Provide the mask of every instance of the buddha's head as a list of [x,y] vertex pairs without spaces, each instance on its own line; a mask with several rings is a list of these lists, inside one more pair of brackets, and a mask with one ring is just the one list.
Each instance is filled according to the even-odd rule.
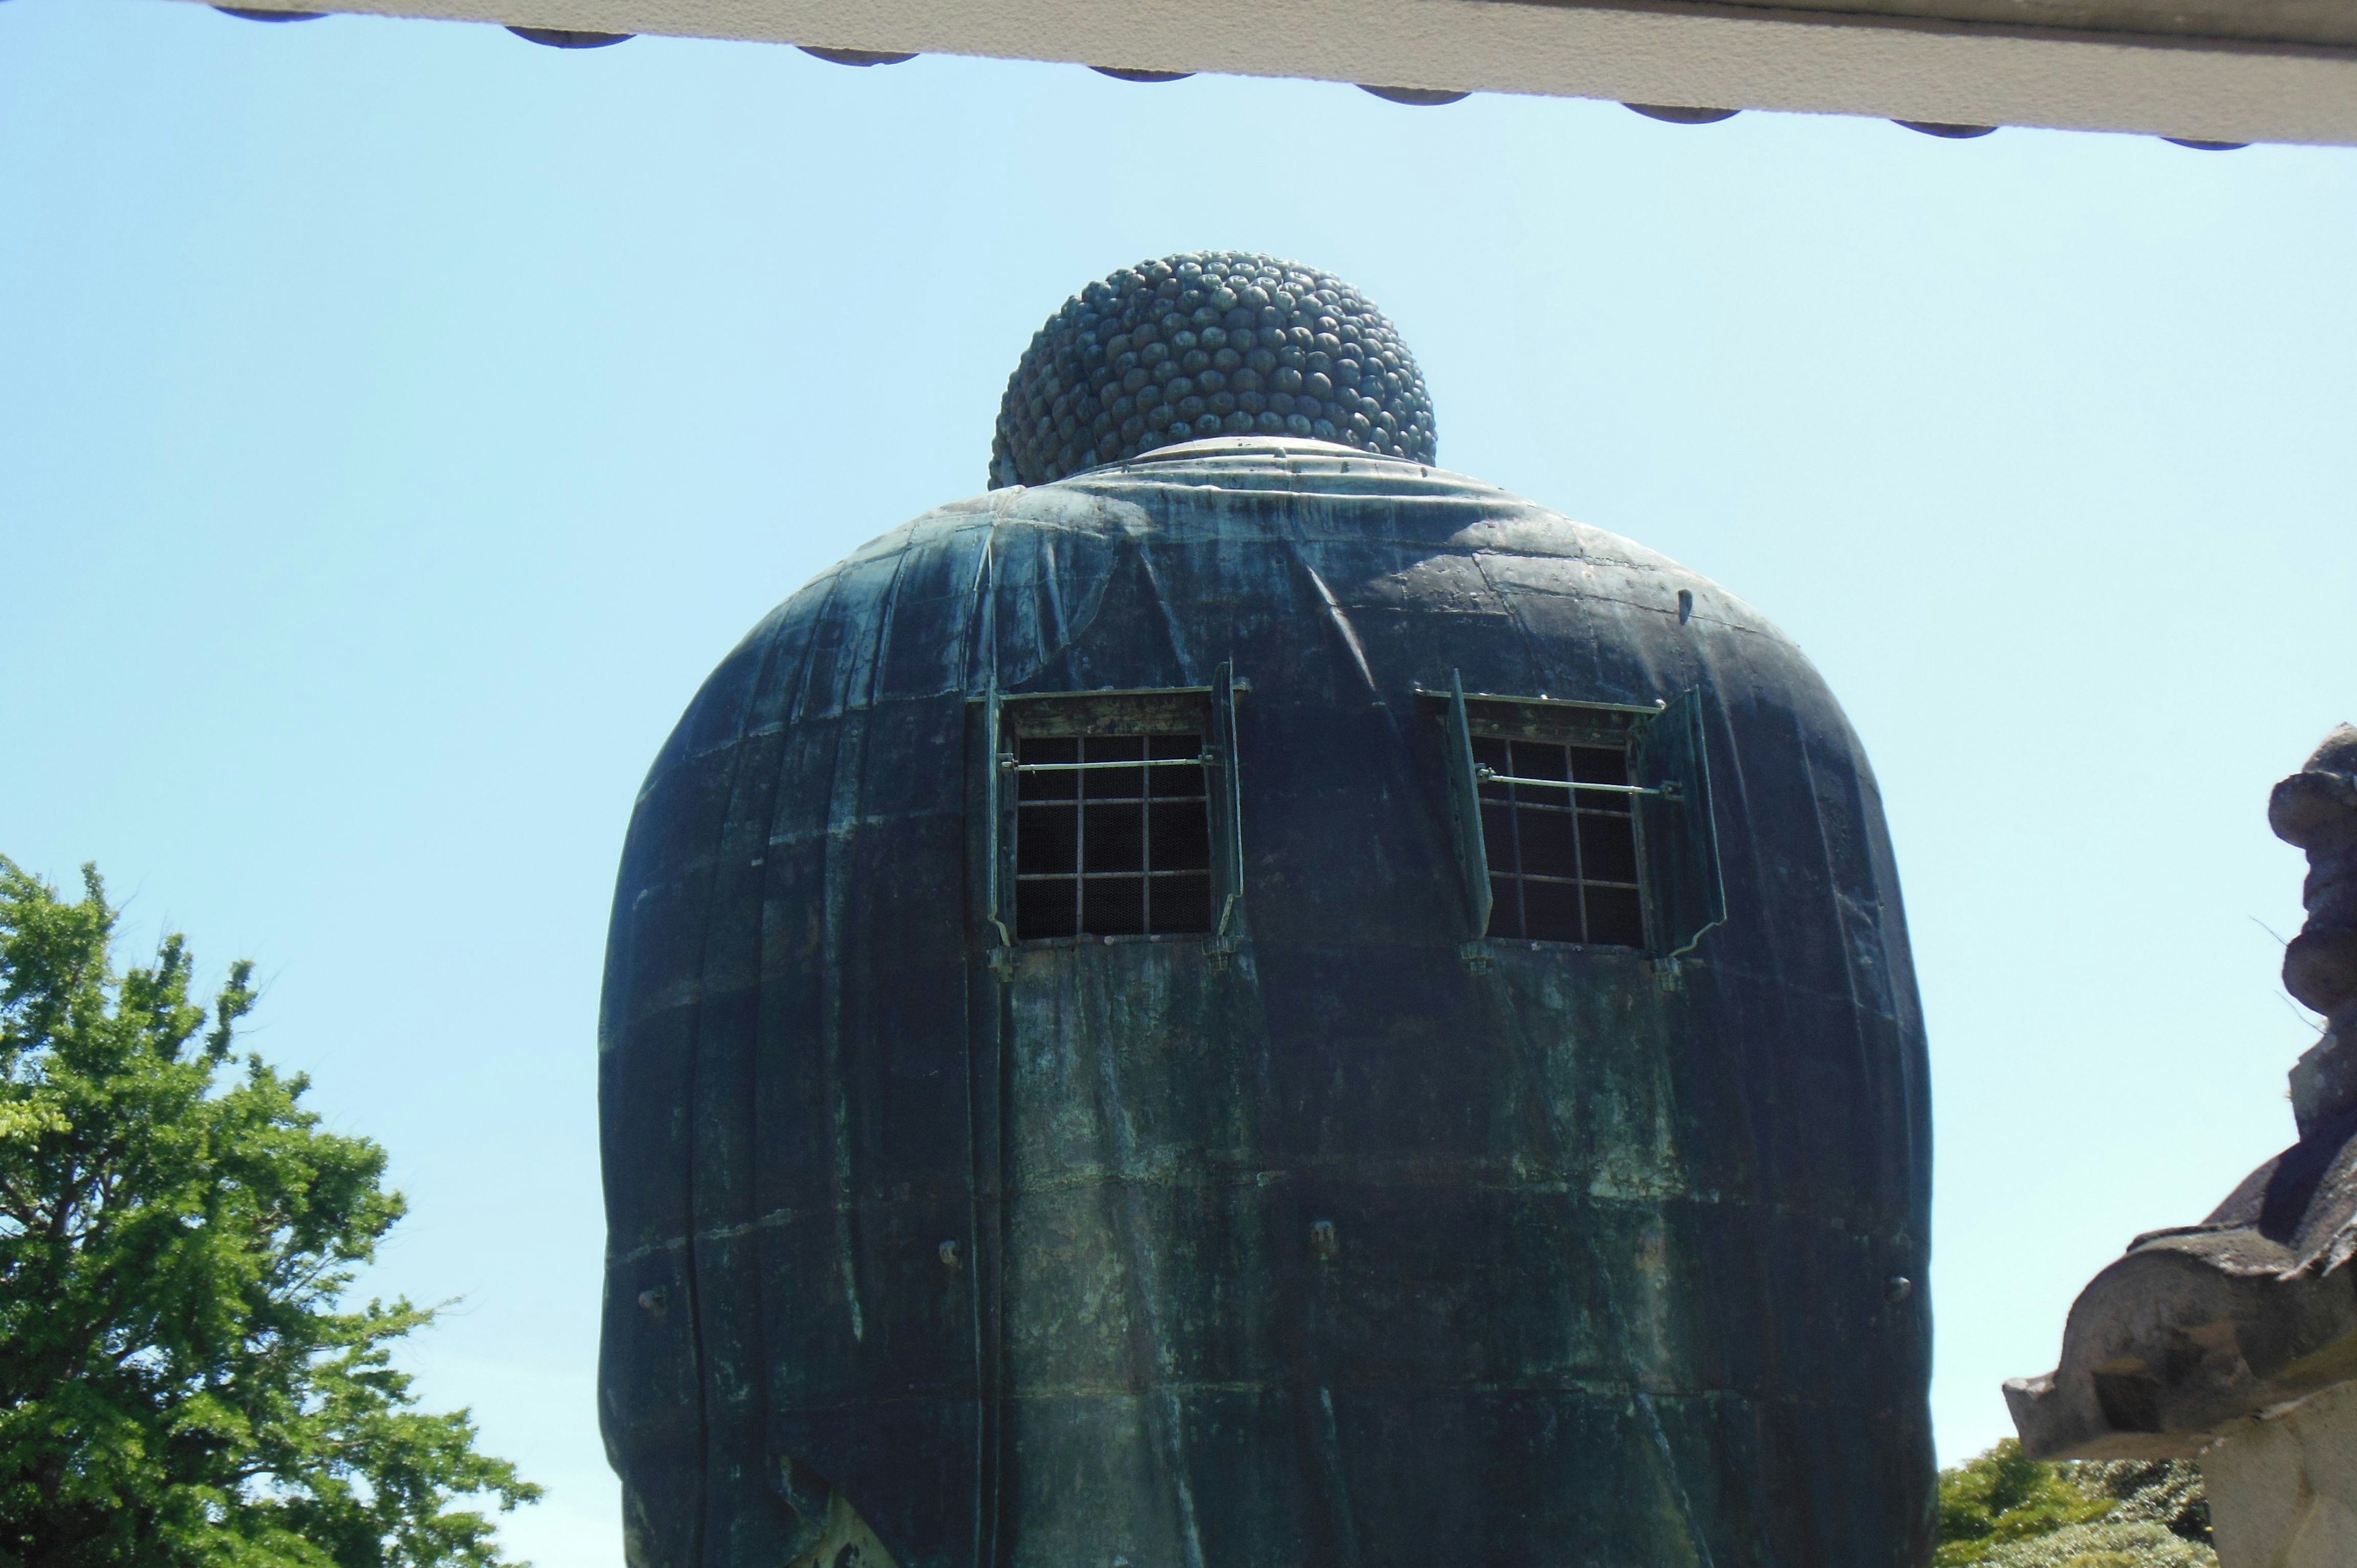
[[1141,263],[1086,286],[1037,332],[1009,382],[999,414],[991,463],[990,487],[1042,484],[1165,446],[1221,435],[1285,436],[1322,440],[1424,463],[1436,461],[1433,410],[1417,367],[1388,320],[1348,284],[1315,269],[1262,255],[1206,251]]
[[2269,822],[2277,836],[2307,852],[2310,869],[2302,896],[2309,918],[2301,932],[2288,943],[2283,968],[2285,987],[2303,1004],[2337,1019],[2357,1001],[2357,728],[2344,724],[2328,736],[2301,769],[2276,784],[2269,802]]

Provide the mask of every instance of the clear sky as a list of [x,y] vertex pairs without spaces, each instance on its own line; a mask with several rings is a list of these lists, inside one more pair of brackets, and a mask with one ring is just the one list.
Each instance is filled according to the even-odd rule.
[[254,1043],[310,1073],[330,1122],[384,1142],[414,1209],[370,1286],[465,1303],[411,1355],[432,1402],[475,1407],[490,1444],[551,1488],[508,1538],[547,1568],[614,1568],[619,1531],[592,1406],[600,1246],[592,1036],[610,880],[635,786],[699,680],[763,611],[831,561],[923,509],[980,490],[1003,381],[1039,322],[1090,278],[1174,249],[1263,249],[1347,276],[1394,318],[1433,389],[1444,461],[1670,553],[1745,596],[1801,641],[1841,695],[1880,773],[1904,878],[1936,1066],[1938,1434],[1951,1463],[2007,1433],[1998,1380],[2050,1368],[2071,1296],[2139,1230],[2193,1220],[2292,1135],[2282,1075],[2313,1033],[2276,979],[2302,866],[2264,827],[2266,790],[2356,704],[2357,150],[2193,152],[2147,139],[2015,131],[1949,143],[1877,123],[1755,113],[1704,128],[1655,124],[1612,104],[1500,98],[1406,109],[1344,87],[1208,78],[1141,87],[1071,68],[938,59],[857,71],[773,47],[656,40],[560,53],[485,27],[345,18],[264,27],[162,0],[7,0],[0,27],[0,851],[58,881],[97,859],[142,943],[182,927],[212,968],[250,954],[269,982]]

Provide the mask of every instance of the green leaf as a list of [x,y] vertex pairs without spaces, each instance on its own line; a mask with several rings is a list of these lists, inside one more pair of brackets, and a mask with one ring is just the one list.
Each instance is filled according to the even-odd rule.
[[167,936],[150,965],[114,970],[115,914],[92,867],[73,902],[0,856],[0,1563],[91,1568],[492,1568],[501,1563],[488,1507],[502,1513],[541,1496],[506,1461],[480,1454],[468,1412],[423,1413],[392,1350],[435,1316],[402,1301],[346,1310],[342,1294],[404,1209],[400,1195],[384,1190],[385,1153],[371,1141],[329,1133],[301,1102],[307,1085],[253,1056],[232,1062],[235,1025],[254,1006],[250,963],[237,963],[210,1008],[190,999],[193,961],[182,937]]
[[1932,1562],[1937,1568],[2216,1568],[2198,1470],[2183,1462],[2044,1463],[2028,1458],[2016,1440],[2007,1439],[1971,1461],[1942,1473],[1938,1482],[1939,1541]]

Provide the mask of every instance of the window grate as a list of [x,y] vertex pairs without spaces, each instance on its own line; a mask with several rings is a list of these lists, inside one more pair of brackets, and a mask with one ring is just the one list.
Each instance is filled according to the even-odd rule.
[[1491,898],[1487,936],[1637,948],[1645,946],[1645,924],[1640,890],[1632,800],[1654,792],[1631,784],[1627,747],[1478,736],[1469,736]]
[[1211,844],[1203,737],[1199,730],[1141,734],[1017,736],[1011,771],[1017,779],[1016,922],[1017,940],[1086,936],[1200,934],[1211,930]]

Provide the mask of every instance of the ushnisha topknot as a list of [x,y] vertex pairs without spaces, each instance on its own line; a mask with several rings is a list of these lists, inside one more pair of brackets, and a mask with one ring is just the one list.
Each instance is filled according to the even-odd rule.
[[990,488],[1042,484],[1165,446],[1220,435],[1291,435],[1329,441],[1424,463],[1436,461],[1437,442],[1432,407],[1415,362],[1386,318],[1346,282],[1300,263],[1243,252],[1204,252],[1145,262],[1086,285],[1036,334],[1009,381],[999,414],[990,466]]

